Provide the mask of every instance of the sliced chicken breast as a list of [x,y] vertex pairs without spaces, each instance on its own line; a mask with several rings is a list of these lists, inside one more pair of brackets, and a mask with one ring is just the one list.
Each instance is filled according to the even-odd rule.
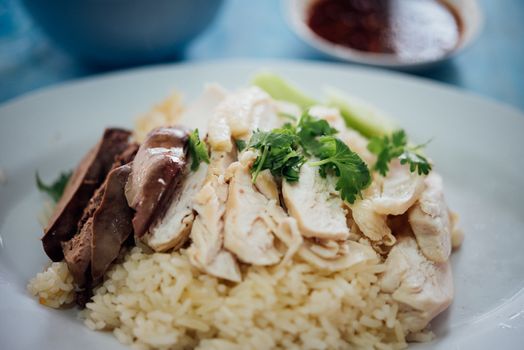
[[[155,251],[160,252],[179,248],[187,241],[195,217],[193,199],[202,187],[207,173],[207,164],[201,163],[197,171],[191,172],[187,168],[185,172],[185,177],[180,185],[162,219],[142,237],[142,241]],[[186,167],[190,166],[189,161]]]
[[198,128],[200,135],[206,135],[210,118],[213,114],[216,108],[226,97],[229,93],[225,88],[218,84],[214,83],[205,84],[203,93],[194,101],[190,104],[181,116],[181,123],[185,125],[192,125],[193,128]]
[[386,177],[373,180],[381,184],[381,190],[369,199],[373,202],[372,203],[375,211],[380,214],[389,215],[400,215],[406,212],[418,199],[425,187],[424,181],[424,177],[410,172],[408,167],[401,165],[399,161],[395,161],[390,164],[390,169]]
[[228,194],[228,185],[225,180],[224,175],[228,166],[235,160],[236,149],[229,153],[221,152],[212,152],[206,179],[204,185],[194,198],[194,209],[197,215],[192,227],[191,233],[192,243],[188,250],[188,255],[191,263],[198,268],[214,276],[228,280],[238,282],[242,279],[237,261],[231,253],[223,249],[224,235],[224,216]]
[[381,289],[392,294],[393,299],[407,307],[403,310],[410,321],[408,327],[410,332],[415,332],[424,329],[431,320],[451,304],[453,296],[453,283],[451,269],[449,262],[438,264],[427,259],[421,252],[414,238],[407,236],[399,238],[391,250],[385,262],[386,270],[380,280]]
[[448,208],[444,199],[442,182],[442,178],[437,174],[433,172],[425,178],[426,189],[421,195],[419,200],[409,211],[409,221],[418,244],[424,254],[427,258],[436,262],[443,262],[447,261],[451,253],[451,222]]
[[279,240],[287,246],[288,250],[283,262],[289,261],[295,253],[303,260],[322,270],[333,271],[345,270],[357,265],[371,262],[378,263],[378,256],[371,247],[349,240],[343,241],[310,239],[302,237],[299,228],[295,219],[291,217],[282,217],[273,208],[272,217],[281,217],[278,224],[278,228],[274,231]]
[[359,228],[366,237],[373,241],[380,241],[388,236],[390,241],[392,236],[394,243],[394,238],[390,229],[387,224],[387,216],[379,213],[375,212],[371,201],[367,199],[358,200],[351,206],[353,219]]
[[346,213],[343,202],[335,188],[331,177],[323,178],[320,175],[317,167],[312,167],[306,164],[301,167],[299,181],[294,183],[283,181],[282,186],[282,192],[285,204],[288,211],[291,216],[296,219],[303,237],[314,237],[324,239],[334,239],[341,240],[346,239],[349,235],[349,230],[346,219]]
[[212,118],[209,124],[208,141],[213,150],[229,152],[233,147],[232,139],[239,139],[248,140],[251,136],[252,132],[258,129],[263,130],[270,130],[281,125],[282,121],[278,115],[276,105],[269,95],[262,90],[256,87],[250,87],[231,94],[230,94],[218,105]]
[[135,210],[133,225],[135,237],[139,240],[162,219],[171,202],[174,195],[184,177],[187,161],[188,130],[176,127],[154,129],[141,145],[132,163],[132,170],[126,185],[125,192],[129,206]]
[[271,265],[279,262],[281,255],[274,245],[274,238],[267,219],[266,210],[270,200],[256,189],[252,181],[250,166],[255,157],[254,152],[246,151],[241,154],[241,159],[230,166],[227,171],[227,178],[229,182],[229,188],[225,216],[224,246],[244,262],[256,265]]

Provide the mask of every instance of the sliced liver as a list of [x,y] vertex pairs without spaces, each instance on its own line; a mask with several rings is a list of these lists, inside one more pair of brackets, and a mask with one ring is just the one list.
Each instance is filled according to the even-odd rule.
[[105,181],[95,194],[84,212],[85,223],[79,229],[77,234],[67,242],[62,243],[65,260],[77,286],[81,287],[97,285],[110,265],[118,256],[121,248],[125,241],[133,233],[132,220],[134,212],[128,205],[125,197],[124,188],[131,170],[130,165],[124,165],[110,171]]
[[111,128],[106,129],[102,138],[84,157],[74,172],[66,188],[62,197],[57,204],[54,213],[49,222],[42,240],[43,246],[46,253],[53,261],[60,261],[64,257],[62,249],[61,243],[70,240],[77,231],[76,228],[83,211],[96,189],[101,185],[112,166],[116,156],[122,153],[128,146],[128,140],[131,134],[129,131],[121,129]]
[[93,223],[92,218],[89,218],[78,234],[68,241],[62,243],[64,259],[75,282],[79,286],[84,286],[86,282],[90,277],[85,275],[90,265],[91,259],[91,249],[93,233],[92,229]]
[[94,282],[100,280],[110,265],[118,256],[122,246],[126,240],[133,232],[133,227],[132,222],[134,211],[128,206],[124,190],[128,177],[131,172],[131,167],[128,165],[124,165],[111,171],[105,183],[105,190],[98,208],[93,215],[91,257],[91,276]]

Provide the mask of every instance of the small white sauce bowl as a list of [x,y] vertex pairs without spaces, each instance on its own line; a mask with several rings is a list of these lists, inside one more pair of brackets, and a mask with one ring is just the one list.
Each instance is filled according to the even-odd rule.
[[462,31],[460,41],[454,49],[439,57],[431,59],[407,60],[401,58],[393,54],[389,54],[371,53],[357,50],[344,46],[333,43],[321,37],[311,30],[307,23],[309,9],[311,5],[315,0],[283,0],[284,9],[289,24],[293,31],[306,43],[330,56],[346,61],[369,65],[406,70],[415,70],[427,68],[455,56],[474,41],[480,32],[483,25],[484,19],[482,12],[477,0],[447,0],[447,2],[453,6],[462,20]]

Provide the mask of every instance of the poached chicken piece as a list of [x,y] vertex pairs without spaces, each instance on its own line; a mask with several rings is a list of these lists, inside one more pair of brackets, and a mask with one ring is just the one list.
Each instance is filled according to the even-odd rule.
[[285,180],[282,184],[282,192],[285,204],[290,215],[296,219],[301,232],[306,237],[314,237],[322,239],[335,239],[342,240],[348,238],[349,234],[349,230],[346,220],[346,214],[343,202],[338,194],[332,181],[331,177],[323,178],[321,177],[317,168],[306,164],[300,168],[300,180],[295,183],[290,183]]
[[416,202],[425,187],[424,177],[410,173],[408,168],[397,162],[393,162],[390,166],[391,168],[386,177],[375,175],[372,183],[369,188],[364,191],[364,199],[358,200],[349,207],[352,209],[352,216],[362,233],[372,241],[379,241],[390,247],[395,243],[395,237],[387,223],[388,215],[402,215]]
[[239,268],[235,258],[229,251],[223,249],[224,237],[224,215],[226,208],[226,202],[228,198],[228,185],[225,180],[225,173],[228,166],[234,161],[236,152],[234,149],[231,153],[211,151],[210,163],[208,167],[205,184],[194,199],[194,209],[197,215],[192,227],[191,235],[192,243],[188,250],[188,255],[192,264],[202,270],[214,276],[237,282],[241,281],[241,276]]
[[[157,224],[150,229],[150,232],[143,237],[142,241],[155,251],[166,251],[170,249],[176,249],[180,247],[185,243],[189,236],[195,216],[194,211],[194,198],[201,189],[207,173],[207,164],[202,164],[196,172],[190,173],[190,169],[185,169],[182,176],[184,177],[181,181],[180,187],[175,193],[165,213]],[[188,162],[186,168],[190,167]]]
[[136,211],[133,221],[135,237],[140,240],[145,236],[151,235],[151,231],[163,216],[170,204],[174,194],[183,178],[183,173],[186,167],[186,158],[188,135],[187,129],[175,128],[159,128],[151,132],[140,147],[132,164],[132,170],[125,189],[128,205]]
[[409,236],[399,237],[385,261],[386,270],[383,275],[380,283],[383,290],[392,294],[393,299],[406,306],[405,312],[410,318],[409,331],[414,332],[424,329],[431,320],[450,305],[453,298],[453,280],[449,262],[437,263],[428,260],[421,252],[415,239]]
[[387,215],[399,215],[403,214],[415,203],[425,187],[424,182],[424,177],[410,172],[408,167],[401,165],[399,161],[393,161],[390,165],[390,169],[386,177],[382,177],[375,180],[380,186],[381,190],[376,192],[370,199],[374,209],[377,213]]
[[415,205],[409,209],[409,221],[415,237],[420,248],[426,257],[433,261],[441,263],[447,261],[451,252],[451,223],[449,210],[444,199],[442,181],[442,179],[439,174],[431,173],[425,179],[426,188]]
[[276,105],[267,93],[256,87],[251,87],[228,95],[217,107],[210,121],[208,128],[208,142],[213,150],[229,152],[233,149],[233,143],[232,138],[237,139],[248,140],[253,132],[258,129],[267,131],[280,126],[282,122],[278,116]]
[[274,236],[267,222],[266,208],[272,198],[268,198],[258,191],[252,181],[250,166],[255,157],[254,153],[250,151],[242,152],[240,161],[234,163],[228,168],[226,178],[229,182],[229,190],[225,216],[225,235],[224,246],[244,262],[256,265],[272,265],[280,261],[281,255],[274,245]]

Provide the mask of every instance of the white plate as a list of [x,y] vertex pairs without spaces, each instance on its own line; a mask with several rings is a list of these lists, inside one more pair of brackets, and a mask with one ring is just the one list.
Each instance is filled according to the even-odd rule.
[[0,349],[66,349],[77,348],[124,349],[110,334],[90,331],[75,317],[75,311],[58,311],[43,307],[25,291],[26,283],[48,262],[40,243],[41,230],[37,221],[42,199],[35,186],[34,175],[37,169],[45,179],[53,178],[59,171],[74,167],[84,152],[97,140],[106,125],[131,126],[135,117],[176,88],[192,98],[200,91],[204,82],[216,81],[232,88],[245,85],[252,74],[261,68],[268,68],[294,81],[313,95],[320,95],[321,87],[327,84],[340,88],[370,101],[396,117],[414,139],[418,141],[434,138],[427,151],[435,161],[437,169],[444,177],[448,202],[461,216],[461,225],[467,234],[463,246],[452,258],[457,297],[450,309],[432,323],[438,338],[433,343],[413,346],[418,349],[521,349],[524,341],[524,214],[522,178],[524,173],[524,115],[509,107],[427,81],[398,74],[340,65],[284,61],[223,61],[225,62],[162,66],[108,75],[71,83],[34,93],[0,107],[0,166],[8,177],[7,183],[0,185]]

